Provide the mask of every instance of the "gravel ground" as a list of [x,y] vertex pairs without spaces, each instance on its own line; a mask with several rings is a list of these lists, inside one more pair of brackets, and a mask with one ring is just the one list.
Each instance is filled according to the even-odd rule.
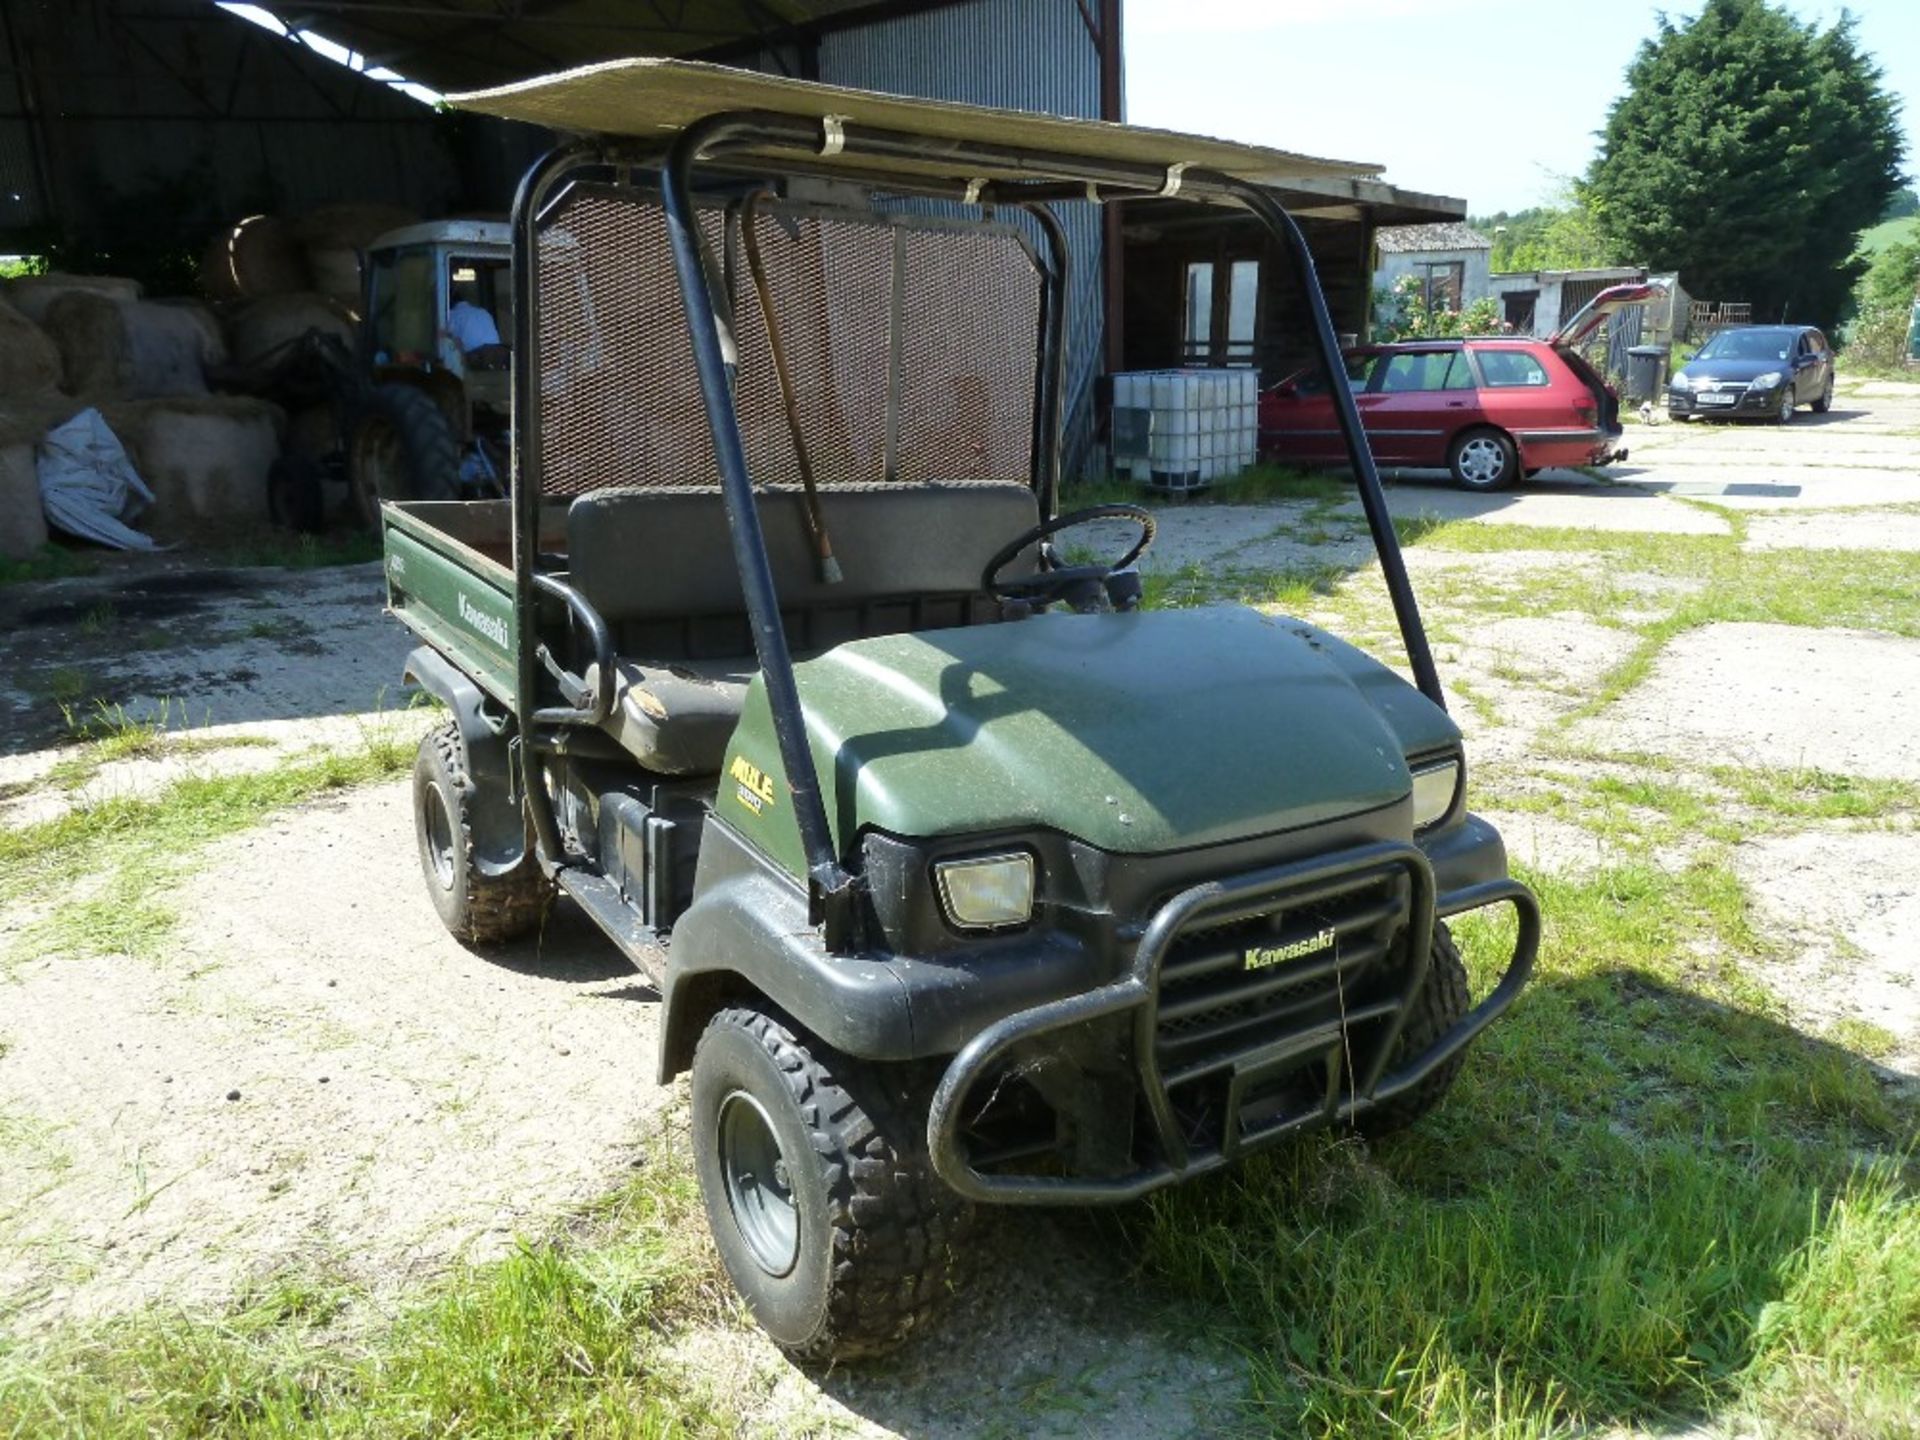
[[[212,848],[169,901],[181,917],[165,954],[151,959],[32,955],[0,979],[0,1305],[34,1326],[164,1299],[216,1305],[278,1266],[317,1266],[395,1294],[459,1256],[482,1256],[561,1217],[646,1160],[677,1093],[651,1084],[655,998],[640,976],[568,905],[557,906],[541,941],[481,956],[448,940],[420,888],[406,784],[388,783],[294,810]],[[131,574],[0,591],[0,825],[164,784],[186,765],[248,766],[316,741],[350,746],[371,718],[393,713],[406,637],[379,613],[377,566],[305,573],[223,572],[214,580]],[[1170,1341],[1177,1321],[1128,1308],[1128,1259],[1098,1225],[1016,1215],[995,1221],[1005,1241],[949,1328],[876,1369],[804,1377],[751,1333],[723,1329],[688,1336],[679,1357],[777,1430],[790,1415],[864,1434],[1209,1434],[1237,1391],[1238,1361]],[[1689,534],[1729,532],[1727,521],[1676,499],[1700,489],[1755,510],[1750,545],[1910,547],[1911,515],[1879,507],[1920,498],[1920,387],[1848,395],[1829,422],[1788,428],[1643,426],[1617,485],[1568,476],[1489,500],[1418,483],[1395,487],[1394,507],[1484,521]],[[1920,778],[1910,716],[1920,693],[1920,646],[1884,635],[1725,624],[1678,637],[1642,684],[1571,738],[1681,757]],[[1915,951],[1920,855],[1911,832],[1832,825],[1747,843],[1735,857],[1765,919],[1796,936],[1803,957],[1767,976],[1806,1029],[1871,1018],[1897,1037],[1888,1065],[1920,1072]],[[1455,705],[1481,768],[1536,756],[1633,642],[1630,634],[1575,617],[1540,614],[1466,628],[1440,643],[1443,674],[1481,699]],[[1355,517],[1293,506],[1169,508],[1156,564],[1266,569],[1298,557],[1360,571],[1369,563]],[[263,736],[271,745],[124,761],[52,797],[47,771],[75,754],[55,704],[64,671],[80,673],[86,695],[191,726],[199,738]],[[1560,820],[1499,816],[1515,852],[1539,867],[1575,875],[1607,860],[1587,833]],[[1592,563],[1570,552],[1464,555],[1413,550],[1414,576],[1518,585],[1542,567]],[[0,912],[0,951],[44,907]],[[1650,612],[1673,595],[1649,583]]]

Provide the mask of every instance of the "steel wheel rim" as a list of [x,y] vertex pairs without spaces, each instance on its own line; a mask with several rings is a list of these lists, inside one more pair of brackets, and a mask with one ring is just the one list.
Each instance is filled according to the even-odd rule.
[[427,848],[436,879],[442,888],[449,891],[453,890],[455,875],[455,861],[452,816],[440,785],[429,785],[424,819]]
[[1499,443],[1485,436],[1468,441],[1462,448],[1459,462],[1462,475],[1471,483],[1488,484],[1498,480],[1505,469],[1505,457]]
[[719,1111],[717,1140],[726,1199],[737,1229],[756,1262],[768,1274],[777,1278],[792,1272],[799,1255],[799,1216],[792,1194],[788,1168],[767,1113],[754,1096],[737,1089],[724,1098]]

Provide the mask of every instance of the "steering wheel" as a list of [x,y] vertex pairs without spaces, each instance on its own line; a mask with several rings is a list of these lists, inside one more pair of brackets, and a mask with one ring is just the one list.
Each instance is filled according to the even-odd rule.
[[[1137,505],[1120,503],[1095,506],[1063,514],[1028,529],[997,552],[984,568],[981,587],[984,592],[1006,602],[1022,602],[1039,608],[1063,599],[1078,609],[1087,608],[1106,591],[1116,609],[1132,609],[1140,597],[1137,583],[1124,594],[1115,594],[1113,582],[1120,572],[1128,571],[1149,547],[1157,530],[1152,513]],[[1044,543],[1059,532],[1085,524],[1108,519],[1132,520],[1140,526],[1140,537],[1122,557],[1110,564],[1058,565],[1051,545]],[[1003,578],[1001,572],[1025,550],[1039,543],[1042,569],[1032,575]]]

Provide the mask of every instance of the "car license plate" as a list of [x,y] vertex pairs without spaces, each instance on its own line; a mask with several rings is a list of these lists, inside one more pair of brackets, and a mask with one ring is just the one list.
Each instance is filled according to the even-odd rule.
[[1703,406],[1715,407],[1720,406],[1731,406],[1736,402],[1737,396],[1730,393],[1705,393],[1697,396],[1697,403]]

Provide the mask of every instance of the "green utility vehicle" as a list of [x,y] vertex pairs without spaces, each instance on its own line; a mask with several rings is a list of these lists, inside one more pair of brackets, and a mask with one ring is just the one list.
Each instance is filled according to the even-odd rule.
[[[1070,253],[1053,202],[1179,197],[1250,209],[1290,257],[1329,374],[1345,371],[1302,233],[1255,176],[1332,174],[1325,162],[1171,133],[874,95],[682,62],[631,60],[455,100],[457,105],[578,134],[525,179],[513,216],[513,489],[508,499],[384,505],[390,609],[423,640],[406,673],[448,707],[414,772],[420,856],[434,905],[462,940],[498,942],[535,927],[557,890],[589,914],[659,989],[658,1080],[690,1071],[695,1168],[726,1269],[769,1334],[800,1357],[857,1356],[899,1341],[952,1287],[973,1204],[1119,1202],[1209,1172],[1311,1125],[1392,1130],[1439,1100],[1474,1037],[1512,1002],[1534,962],[1539,917],[1492,828],[1464,809],[1464,766],[1350,392],[1337,388],[1340,418],[1417,685],[1315,626],[1238,607],[1143,612],[1137,561],[1155,534],[1150,512],[1130,505],[1057,513]],[[1498,903],[1519,915],[1512,960],[1477,1004],[1442,919]],[[1126,525],[1109,563],[1077,563],[1088,528]]]

